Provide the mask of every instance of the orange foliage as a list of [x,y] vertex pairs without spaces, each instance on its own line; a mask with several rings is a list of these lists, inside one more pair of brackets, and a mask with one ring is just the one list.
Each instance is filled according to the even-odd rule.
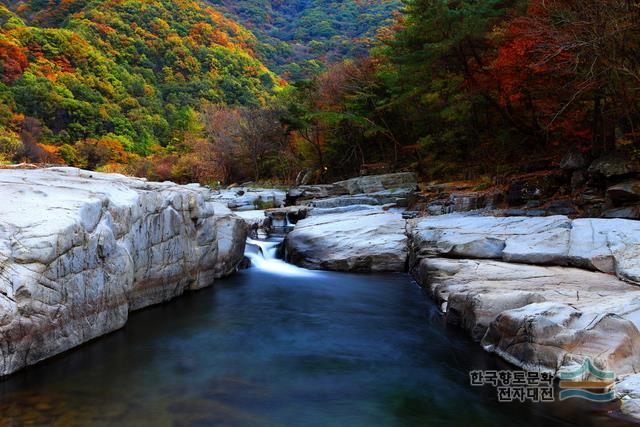
[[10,42],[9,41],[0,39],[0,80],[5,83],[11,83],[20,77],[28,65],[28,62],[25,49]]

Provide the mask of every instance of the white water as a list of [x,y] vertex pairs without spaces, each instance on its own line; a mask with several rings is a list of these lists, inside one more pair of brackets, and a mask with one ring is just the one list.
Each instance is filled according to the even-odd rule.
[[270,273],[279,275],[304,277],[305,276],[315,276],[315,272],[295,266],[277,258],[277,248],[281,241],[265,241],[248,238],[245,251],[245,255],[251,262],[251,268],[255,268]]

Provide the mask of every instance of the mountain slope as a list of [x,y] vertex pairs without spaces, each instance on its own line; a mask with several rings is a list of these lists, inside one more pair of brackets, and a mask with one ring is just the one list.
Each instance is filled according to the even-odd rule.
[[73,144],[79,140],[106,136],[119,141],[126,150],[149,154],[154,146],[170,144],[186,122],[190,109],[207,102],[235,105],[264,105],[279,84],[279,79],[254,55],[255,38],[251,32],[204,4],[181,0],[146,1],[142,0],[52,0],[48,2],[35,1],[14,5],[29,24],[0,4],[0,136],[20,127],[20,122],[26,115],[42,122],[42,141],[55,145]]
[[209,0],[209,2],[253,31],[262,43],[259,50],[271,68],[290,79],[306,77],[319,71],[326,63],[366,54],[376,32],[380,27],[390,23],[394,14],[402,5],[401,0],[292,0]]

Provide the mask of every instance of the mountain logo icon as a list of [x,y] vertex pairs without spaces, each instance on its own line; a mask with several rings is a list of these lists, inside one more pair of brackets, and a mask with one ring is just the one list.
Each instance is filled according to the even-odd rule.
[[559,375],[560,379],[559,386],[561,390],[559,394],[559,399],[563,400],[571,398],[580,398],[596,402],[609,402],[615,399],[615,394],[612,388],[615,382],[615,373],[610,371],[603,371],[594,366],[590,359],[586,358],[582,365],[578,369],[568,372],[561,372]]

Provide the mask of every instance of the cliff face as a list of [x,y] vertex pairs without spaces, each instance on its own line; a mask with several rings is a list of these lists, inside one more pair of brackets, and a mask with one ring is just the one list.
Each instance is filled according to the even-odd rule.
[[217,278],[231,273],[242,259],[246,235],[245,224],[223,205],[211,201],[209,190],[196,185],[181,186],[170,183],[152,183],[119,175],[90,172],[72,168],[54,168],[37,170],[0,170],[0,375],[5,375],[124,326],[131,311],[172,299],[187,290],[208,286]]

